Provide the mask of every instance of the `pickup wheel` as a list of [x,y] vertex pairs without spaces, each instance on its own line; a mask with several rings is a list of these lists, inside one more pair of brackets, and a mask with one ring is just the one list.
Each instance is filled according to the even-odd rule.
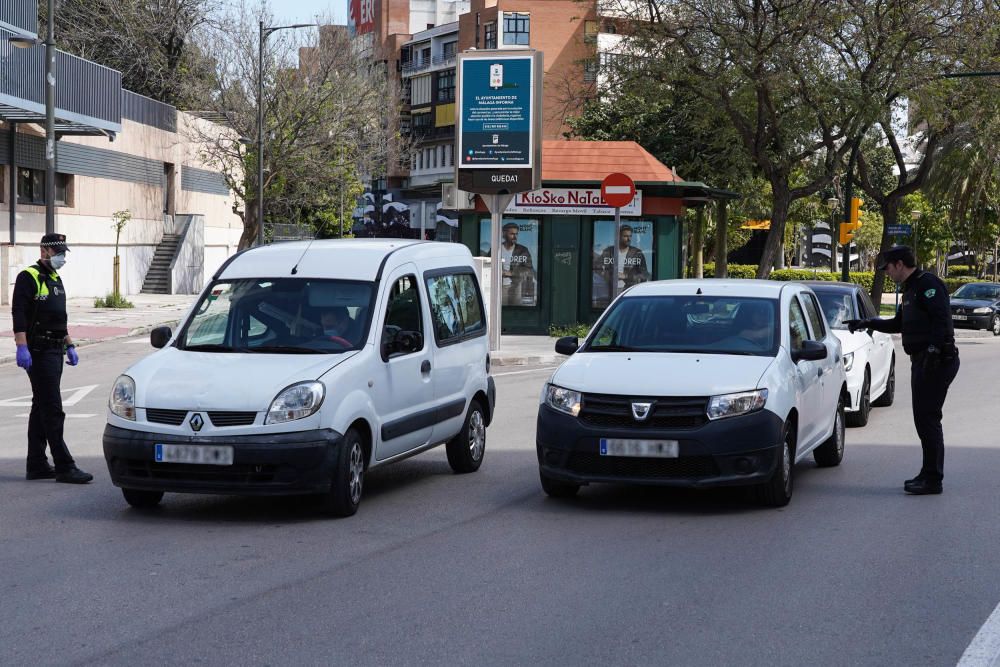
[[895,383],[895,359],[893,354],[891,362],[890,369],[885,388],[881,396],[871,404],[876,407],[888,407],[892,405],[894,401]]
[[871,387],[871,378],[870,371],[866,366],[864,380],[859,400],[859,409],[855,412],[845,414],[847,426],[854,427],[862,427],[866,426],[869,420],[871,405],[870,393]]
[[554,479],[540,472],[540,480],[543,490],[549,497],[556,498],[566,498],[575,496],[579,490],[580,485],[569,482]]
[[139,489],[122,488],[122,493],[124,498],[129,505],[136,508],[149,508],[157,506],[162,499],[164,492],[160,491],[138,490]]
[[365,472],[365,452],[361,434],[355,429],[350,427],[345,434],[333,474],[330,491],[323,497],[322,507],[325,512],[335,517],[347,517],[356,514],[362,495]]
[[773,507],[782,507],[788,504],[792,496],[793,488],[795,438],[792,432],[793,424],[786,424],[783,431],[779,461],[769,481],[754,488],[756,499],[763,505]]
[[460,432],[446,444],[446,451],[449,464],[454,472],[461,474],[474,472],[478,470],[484,458],[486,443],[486,420],[483,408],[478,400],[471,400],[465,421]]
[[844,452],[845,438],[844,415],[844,405],[842,397],[838,402],[833,432],[827,440],[813,451],[815,463],[820,467],[832,467],[837,466],[841,463]]

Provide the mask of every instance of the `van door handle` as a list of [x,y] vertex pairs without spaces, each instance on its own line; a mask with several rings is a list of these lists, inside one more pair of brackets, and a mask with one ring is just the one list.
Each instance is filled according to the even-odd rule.
[[817,375],[818,377],[822,377],[824,375],[824,371],[822,368],[818,368],[820,369],[817,369]]
[[425,359],[422,363],[420,369],[422,374],[428,374],[431,370],[431,365],[430,361]]

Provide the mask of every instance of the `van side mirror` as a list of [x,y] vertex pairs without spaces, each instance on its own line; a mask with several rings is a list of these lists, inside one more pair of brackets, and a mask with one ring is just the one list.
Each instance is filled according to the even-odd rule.
[[813,361],[821,360],[827,358],[828,354],[827,348],[824,344],[817,341],[807,340],[803,342],[801,349],[791,352],[791,358],[794,364],[802,360]]
[[154,348],[161,349],[167,345],[172,336],[171,328],[167,326],[161,326],[153,329],[150,334],[150,343]]
[[567,336],[558,339],[555,345],[555,350],[558,354],[567,355],[572,355],[578,350],[579,344],[578,337],[572,336]]

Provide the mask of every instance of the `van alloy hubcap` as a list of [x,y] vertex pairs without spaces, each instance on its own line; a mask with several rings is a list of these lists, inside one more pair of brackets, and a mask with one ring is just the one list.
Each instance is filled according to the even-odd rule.
[[362,491],[364,468],[363,457],[361,448],[359,444],[355,443],[352,447],[350,453],[350,473],[349,490],[352,503],[357,504],[360,500]]
[[482,414],[479,410],[475,410],[470,416],[469,431],[469,444],[471,456],[474,461],[480,460],[483,456],[485,445],[485,424]]

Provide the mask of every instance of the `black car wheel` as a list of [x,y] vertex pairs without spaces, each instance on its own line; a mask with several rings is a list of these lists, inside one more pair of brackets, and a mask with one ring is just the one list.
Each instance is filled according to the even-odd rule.
[[338,517],[347,517],[356,514],[362,496],[366,464],[364,447],[362,437],[356,429],[350,428],[346,433],[338,455],[338,460],[334,471],[330,490],[322,499],[322,508],[328,514]]
[[865,372],[864,380],[859,401],[859,409],[855,412],[847,413],[846,418],[847,425],[853,427],[863,427],[868,424],[871,407],[870,392],[871,385],[870,374],[870,370],[866,367]]
[[788,504],[792,496],[793,490],[794,453],[795,449],[794,424],[790,423],[784,427],[782,443],[779,452],[780,457],[769,481],[753,488],[756,498],[763,505],[773,507],[782,507]]
[[540,471],[540,479],[543,490],[547,495],[553,498],[567,498],[576,495],[579,490],[580,485],[551,478]]
[[486,442],[486,419],[482,406],[478,400],[471,400],[466,418],[461,431],[446,444],[446,452],[449,465],[455,473],[463,474],[477,471],[482,463],[485,452]]
[[990,328],[994,336],[1000,336],[1000,314],[994,314],[994,315],[991,321]]
[[838,402],[833,432],[827,440],[813,451],[814,459],[818,467],[832,467],[837,466],[842,462],[845,446],[844,405],[843,398]]
[[894,370],[895,360],[894,355],[891,361],[890,369],[885,388],[880,397],[871,404],[876,407],[888,407],[892,405],[894,401],[895,383],[895,374]]

